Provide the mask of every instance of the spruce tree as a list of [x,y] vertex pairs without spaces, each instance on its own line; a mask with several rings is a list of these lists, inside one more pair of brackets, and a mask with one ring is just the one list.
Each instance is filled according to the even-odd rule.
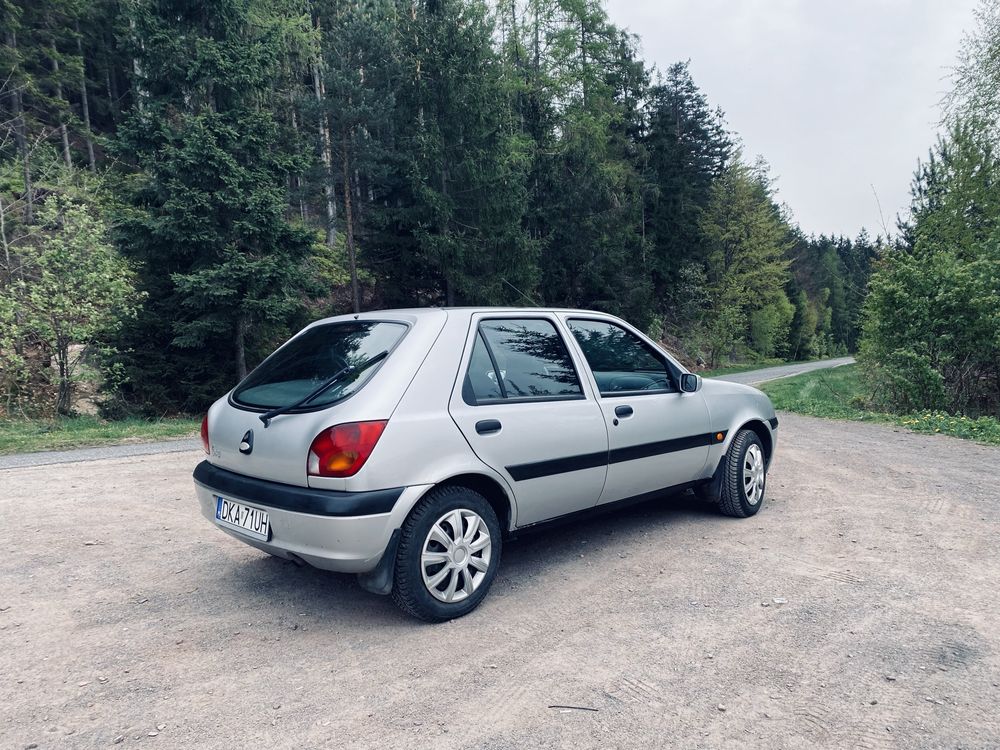
[[133,160],[137,173],[126,178],[125,201],[118,219],[118,244],[138,264],[141,288],[149,298],[139,318],[125,330],[120,348],[131,353],[123,360],[129,382],[122,395],[151,410],[197,410],[231,386],[283,336],[309,288],[306,265],[313,236],[288,221],[286,177],[302,167],[273,113],[272,83],[289,44],[294,43],[304,22],[277,3],[253,0],[214,0],[207,2],[158,0],[133,7],[134,51],[140,78],[136,104],[115,145],[122,158]]

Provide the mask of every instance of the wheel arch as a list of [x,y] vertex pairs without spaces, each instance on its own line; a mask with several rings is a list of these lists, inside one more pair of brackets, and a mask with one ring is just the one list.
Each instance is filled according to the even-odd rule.
[[468,472],[449,477],[436,483],[425,492],[424,496],[438,487],[465,487],[483,496],[491,506],[496,514],[505,536],[511,532],[516,515],[516,510],[514,502],[507,489],[495,478],[487,474],[472,472]]
[[751,430],[757,435],[761,442],[764,450],[765,458],[765,464],[769,466],[774,450],[774,441],[769,427],[761,420],[756,418],[747,421],[733,432],[733,437],[742,430],[747,429]]

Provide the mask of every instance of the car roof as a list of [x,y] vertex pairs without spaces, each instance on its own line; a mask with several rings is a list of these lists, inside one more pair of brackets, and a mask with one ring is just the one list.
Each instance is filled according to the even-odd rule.
[[610,314],[592,310],[554,307],[520,307],[498,306],[447,306],[439,307],[401,308],[374,310],[354,314],[350,313],[331,317],[318,322],[338,321],[355,319],[362,320],[405,318],[413,319],[451,313],[466,317],[479,313],[529,315],[556,313],[608,317],[615,317]]
[[306,327],[311,328],[317,325],[355,320],[378,321],[395,321],[415,323],[420,319],[426,319],[444,315],[455,315],[462,319],[466,319],[477,313],[511,315],[568,314],[615,319],[612,315],[598,311],[568,308],[548,307],[460,306],[453,307],[437,307],[405,308],[374,310],[357,313],[349,313],[315,320]]

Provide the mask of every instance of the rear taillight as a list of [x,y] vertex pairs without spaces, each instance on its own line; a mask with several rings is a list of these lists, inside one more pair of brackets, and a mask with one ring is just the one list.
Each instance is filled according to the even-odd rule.
[[385,420],[341,424],[325,429],[313,440],[307,459],[307,471],[310,476],[333,477],[351,477],[360,470],[371,454],[387,423]]
[[203,449],[206,454],[210,454],[209,432],[208,427],[208,416],[206,414],[202,422],[200,432]]

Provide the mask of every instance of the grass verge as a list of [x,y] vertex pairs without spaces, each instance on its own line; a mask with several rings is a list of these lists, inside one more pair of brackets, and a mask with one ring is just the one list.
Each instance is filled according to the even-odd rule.
[[704,377],[714,377],[738,373],[770,367],[797,363],[791,360],[786,360],[778,358],[769,358],[750,363],[743,363],[734,365],[730,365],[696,372]]
[[898,415],[868,410],[864,405],[869,395],[865,390],[857,365],[849,365],[827,370],[820,370],[764,383],[760,387],[771,399],[776,409],[827,418],[861,421],[872,421],[898,425],[916,432],[948,435],[1000,446],[1000,420],[992,417],[983,417],[975,419],[938,412],[928,412],[906,415]]
[[201,421],[191,418],[175,418],[156,420],[129,419],[116,421],[105,421],[89,415],[51,420],[0,420],[0,455],[16,453],[154,441],[172,438],[197,436]]

